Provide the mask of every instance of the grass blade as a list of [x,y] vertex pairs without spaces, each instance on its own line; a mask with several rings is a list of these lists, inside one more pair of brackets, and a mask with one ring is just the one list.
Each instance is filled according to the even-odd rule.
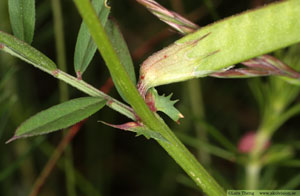
[[[76,48],[75,46],[74,63],[74,68],[78,78],[81,78],[82,75],[90,63],[96,51],[97,47],[92,38],[85,23],[83,22],[82,22],[77,39]],[[106,1],[104,0],[93,0],[92,3],[98,17],[102,24],[106,24],[107,19],[110,11],[110,8],[106,6]]]
[[32,42],[34,33],[35,23],[35,0],[10,0],[8,1],[9,9],[9,13],[11,25],[14,35],[21,40],[26,41],[29,45]]
[[7,143],[17,139],[32,136],[44,134],[52,132],[61,129],[65,128],[78,122],[88,117],[93,114],[99,110],[104,106],[106,102],[102,98],[88,97],[82,97],[84,98],[79,98],[68,101],[57,105],[38,113],[27,120],[16,130],[15,134]]

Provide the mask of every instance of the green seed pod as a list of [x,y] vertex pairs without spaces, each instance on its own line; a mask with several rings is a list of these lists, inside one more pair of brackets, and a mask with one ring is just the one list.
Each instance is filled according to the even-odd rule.
[[199,77],[203,77],[215,72],[229,69],[232,65],[269,52],[300,42],[300,0],[290,0],[269,5],[255,10],[242,13],[205,27],[180,39],[173,44],[149,57],[142,65],[140,69],[140,79],[138,87],[143,96],[149,88],[165,84],[177,82]]

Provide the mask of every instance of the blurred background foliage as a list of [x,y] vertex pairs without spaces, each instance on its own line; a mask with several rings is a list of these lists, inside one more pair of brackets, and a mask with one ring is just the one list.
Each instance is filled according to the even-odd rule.
[[[298,119],[299,105],[299,87],[288,83],[280,78],[266,77],[249,79],[226,79],[206,78],[158,87],[158,92],[167,94],[174,93],[173,98],[181,100],[176,105],[184,116],[179,125],[166,118],[167,122],[200,161],[225,189],[300,189],[300,152],[300,136]],[[98,122],[98,120],[116,124],[127,123],[127,119],[108,108],[104,109],[88,119],[70,143],[72,150],[72,156],[62,156],[44,184],[39,195],[47,196],[54,195],[146,195],[201,195],[196,186],[156,142],[133,134],[108,127]],[[7,145],[3,143],[12,136],[17,126],[32,115],[59,102],[58,81],[52,77],[15,58],[0,52],[0,195],[13,196],[28,195],[35,181],[63,137],[61,132],[16,141]],[[171,43],[182,36],[156,18],[134,0],[112,0],[108,3],[112,6],[110,17],[116,20],[126,40],[133,59],[137,74],[142,61],[148,56]],[[162,5],[181,14],[201,26],[208,24],[222,18],[271,2],[260,0],[246,0],[242,1],[230,0],[159,0]],[[55,61],[55,47],[51,1],[37,0],[36,27],[33,46]],[[81,19],[72,1],[64,0],[62,6],[68,69],[68,73],[75,75],[73,67],[73,55]],[[109,74],[98,52],[83,77],[86,81],[99,88],[104,85],[109,78]],[[262,138],[261,143],[270,143],[268,148],[257,148],[248,154],[239,152],[238,145],[243,136],[252,131]],[[273,53],[279,58],[300,71],[300,50],[298,45]],[[6,0],[1,0],[0,5],[0,31],[11,32]],[[66,165],[62,161],[73,162],[75,180],[65,179]],[[70,87],[70,97],[73,98],[85,95]],[[113,87],[109,94],[120,99]],[[253,173],[253,165],[257,169]]]

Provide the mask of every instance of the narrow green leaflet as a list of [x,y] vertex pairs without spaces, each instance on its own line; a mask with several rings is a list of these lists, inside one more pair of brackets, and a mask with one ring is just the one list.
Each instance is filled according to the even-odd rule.
[[125,40],[117,24],[112,21],[113,20],[108,20],[106,25],[105,27],[108,35],[111,40],[112,43],[116,50],[121,61],[125,67],[126,70],[129,75],[130,78],[135,85],[136,83],[136,77],[134,69],[134,65],[129,51]]
[[40,112],[33,116],[27,120],[16,130],[15,134],[7,143],[17,139],[27,137],[49,133],[54,131],[68,127],[88,117],[93,114],[99,110],[105,105],[106,101],[100,98],[92,97],[84,97],[75,99],[62,103]]
[[55,63],[46,56],[37,50],[26,43],[20,40],[15,37],[1,31],[0,32],[0,50],[2,50],[25,61],[25,62],[29,63],[38,68],[50,74],[54,74],[52,73],[57,69]]
[[[112,43],[112,44],[116,51],[119,57],[119,58],[124,66],[131,80],[135,85],[136,83],[136,76],[135,74],[133,62],[126,43],[117,25],[112,20],[108,20],[106,25],[105,27],[108,35]],[[115,85],[118,92],[123,99],[124,100],[126,101],[122,93],[117,85]],[[115,78],[113,77],[112,78],[114,82],[115,80]],[[113,83],[116,84],[115,82]]]
[[[82,75],[90,63],[96,51],[97,47],[92,38],[89,32],[87,27],[84,22],[82,22],[77,39],[76,48],[75,46],[74,63],[74,68],[78,78],[81,78]],[[110,7],[107,7],[106,0],[93,0],[92,3],[97,14],[99,19],[103,25],[105,25],[110,11]]]
[[29,45],[32,42],[34,33],[35,23],[35,0],[8,0],[9,13],[11,25],[14,35],[21,40],[26,41]]

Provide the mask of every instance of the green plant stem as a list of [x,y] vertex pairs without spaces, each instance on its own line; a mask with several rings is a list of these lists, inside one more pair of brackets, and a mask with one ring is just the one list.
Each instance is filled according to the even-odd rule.
[[280,121],[280,125],[277,126],[279,126],[295,115],[300,113],[300,103],[296,104],[293,106],[288,110],[282,114]]
[[263,121],[261,127],[259,128],[255,137],[255,145],[249,156],[249,160],[245,167],[246,169],[246,189],[254,190],[258,188],[260,176],[260,172],[263,166],[263,164],[261,160],[261,156],[263,153],[265,149],[265,144],[269,141],[271,137],[271,133],[269,129],[268,129],[266,125],[268,124],[267,121]]
[[[260,173],[264,163],[260,160],[262,160],[262,155],[264,152],[266,143],[271,140],[270,139],[277,128],[285,122],[281,120],[281,109],[279,113],[276,109],[276,107],[272,107],[268,113],[268,115],[262,120],[260,128],[259,128],[255,137],[255,145],[251,152],[249,156],[249,161],[247,165],[246,166],[246,188],[249,189],[253,189],[251,190],[257,189],[258,185],[259,185]],[[279,122],[282,124],[275,123],[277,125],[275,126],[274,126],[274,122]]]
[[[277,99],[272,99],[273,102],[269,102],[270,105],[268,111],[264,117],[262,121],[261,125],[257,132],[255,140],[255,147],[251,152],[249,156],[249,162],[246,166],[246,189],[256,189],[259,184],[260,172],[263,166],[262,157],[263,152],[264,154],[265,149],[265,145],[271,138],[273,133],[284,123],[290,118],[296,114],[300,112],[300,104],[296,104],[286,111],[287,103],[286,105],[287,99],[283,99],[282,103],[283,107],[278,108],[276,103]],[[278,93],[282,93],[279,90]]]
[[106,105],[116,111],[117,111],[122,114],[133,120],[137,120],[135,114],[130,107],[120,102],[92,86],[84,81],[76,78],[60,70],[57,70],[57,72],[54,76],[83,92],[91,96],[96,96],[104,98],[107,102]]
[[[58,0],[52,0],[52,8],[54,23],[55,38],[56,48],[57,65],[62,71],[67,72],[66,54],[65,49],[64,33],[63,26],[63,17],[62,17],[60,1]],[[64,101],[68,100],[68,91],[67,86],[64,82],[59,82],[60,96],[60,101]]]
[[175,133],[178,138],[185,144],[192,147],[199,149],[201,149],[205,152],[222,158],[232,162],[237,162],[236,155],[233,153],[224,149],[213,145],[206,142],[202,141],[197,138],[192,137],[187,135],[188,134],[181,133],[178,131],[175,132]]
[[255,162],[250,162],[252,163],[247,164],[246,169],[246,189],[251,190],[256,190],[259,184],[260,172],[262,167],[259,163]]
[[[187,82],[189,94],[190,105],[194,118],[193,122],[196,131],[196,135],[199,140],[203,142],[207,142],[207,136],[205,128],[199,119],[204,119],[205,114],[204,111],[204,107],[202,98],[202,94],[201,85],[199,80],[191,80]],[[204,165],[208,165],[210,162],[210,155],[200,147],[198,147],[198,153],[199,159]]]
[[158,141],[159,143],[187,173],[206,194],[212,196],[219,196],[226,195],[223,189],[219,185],[200,164],[195,158],[178,139],[165,123],[151,112],[138,92],[135,86],[131,81],[124,67],[121,63],[102,25],[98,20],[97,16],[91,4],[88,0],[74,0],[75,3],[94,40],[108,67],[110,72],[117,80],[115,81],[125,97],[133,108],[134,110],[144,123],[151,129],[158,132],[168,140],[168,142],[162,141]]
[[[54,22],[55,40],[56,45],[56,49],[57,63],[59,68],[65,72],[67,72],[66,52],[65,47],[64,33],[63,24],[63,20],[61,8],[60,0],[52,0],[52,10]],[[76,196],[75,183],[74,168],[73,163],[72,148],[70,144],[65,150],[65,155],[69,161],[65,161],[66,179],[67,194],[70,196]],[[60,102],[63,102],[69,99],[68,87],[66,83],[59,81],[59,88]],[[65,136],[64,131],[63,134]]]

